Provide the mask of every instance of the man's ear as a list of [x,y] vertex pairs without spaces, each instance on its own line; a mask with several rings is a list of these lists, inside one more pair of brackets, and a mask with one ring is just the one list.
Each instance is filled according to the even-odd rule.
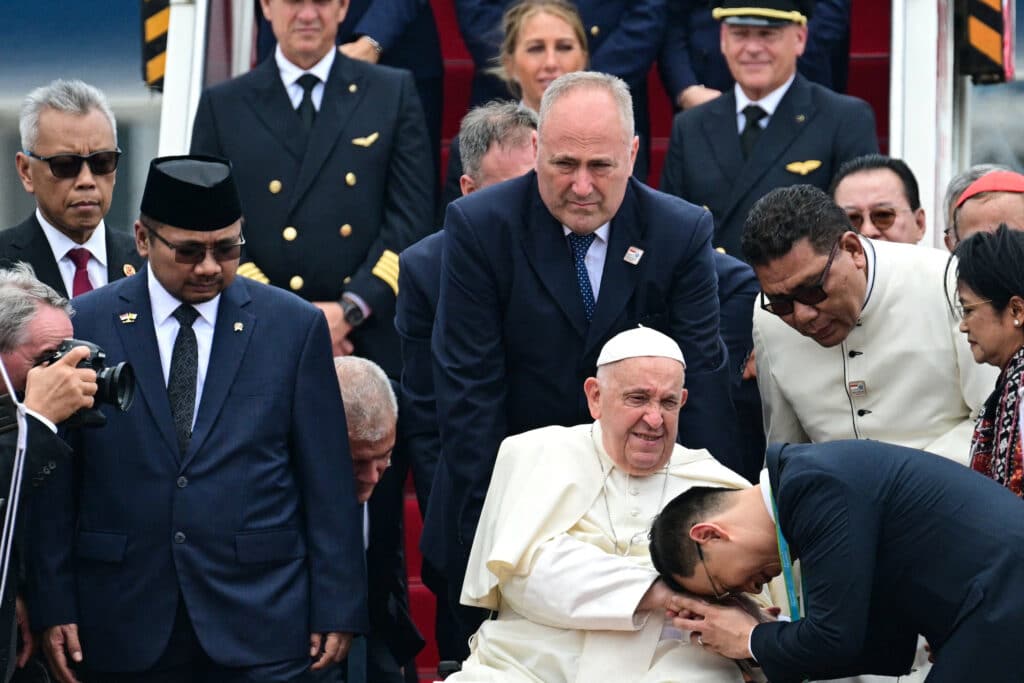
[[595,420],[599,420],[601,415],[600,404],[600,381],[595,377],[590,377],[585,380],[584,387],[584,391],[587,398],[588,406],[591,417]]
[[462,174],[459,179],[460,189],[463,196],[469,195],[477,189],[476,185],[472,178],[466,174]]
[[149,243],[148,239],[149,237],[147,230],[140,221],[136,220],[134,224],[134,233],[136,249],[141,257],[145,259],[148,259]]
[[689,537],[696,542],[702,544],[714,539],[724,540],[728,540],[729,536],[719,524],[711,522],[702,522],[694,525],[690,530]]

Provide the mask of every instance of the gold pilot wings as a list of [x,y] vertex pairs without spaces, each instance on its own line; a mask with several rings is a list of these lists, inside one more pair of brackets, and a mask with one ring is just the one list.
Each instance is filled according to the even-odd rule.
[[357,146],[364,147],[369,147],[377,141],[379,137],[379,132],[374,132],[366,137],[357,137],[352,139],[352,143]]
[[808,174],[821,167],[822,163],[820,160],[808,160],[804,161],[796,161],[786,164],[785,169],[789,172],[803,176]]

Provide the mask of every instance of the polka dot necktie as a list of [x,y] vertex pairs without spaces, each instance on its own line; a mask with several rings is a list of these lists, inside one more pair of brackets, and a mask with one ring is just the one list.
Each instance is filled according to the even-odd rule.
[[192,326],[200,313],[190,305],[181,304],[172,315],[179,323],[179,330],[173,345],[167,390],[176,432],[180,455],[185,456],[191,436],[196,397],[198,362],[198,353],[197,338]]
[[596,237],[594,233],[583,235],[571,232],[568,236],[574,259],[575,273],[583,304],[585,316],[588,322],[592,319],[595,308],[595,299],[586,265],[585,258],[588,250]]

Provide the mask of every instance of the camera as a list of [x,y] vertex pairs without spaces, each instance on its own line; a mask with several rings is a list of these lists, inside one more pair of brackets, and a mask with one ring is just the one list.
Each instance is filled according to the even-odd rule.
[[96,374],[97,392],[94,397],[94,407],[80,410],[64,423],[69,427],[92,426],[103,426],[106,422],[106,418],[96,406],[105,402],[125,413],[132,405],[135,393],[135,376],[132,367],[126,362],[119,363],[112,367],[105,367],[106,353],[97,345],[87,341],[72,339],[64,339],[56,350],[49,356],[43,359],[40,363],[52,363],[60,359],[75,347],[84,346],[90,350],[89,356],[78,364],[78,368],[93,369]]

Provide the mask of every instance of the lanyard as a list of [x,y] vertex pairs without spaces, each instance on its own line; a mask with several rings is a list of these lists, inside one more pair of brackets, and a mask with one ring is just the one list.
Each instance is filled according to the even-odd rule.
[[802,616],[800,596],[796,592],[791,559],[788,544],[782,533],[778,510],[774,495],[772,495],[771,499],[774,514],[779,555],[783,573],[791,619],[795,623]]

